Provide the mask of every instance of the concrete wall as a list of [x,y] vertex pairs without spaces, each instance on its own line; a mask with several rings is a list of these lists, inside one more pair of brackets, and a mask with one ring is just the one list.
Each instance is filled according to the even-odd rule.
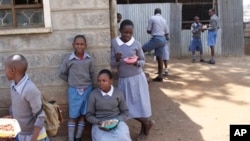
[[66,83],[61,80],[58,76],[60,66],[65,55],[72,51],[72,46],[71,46],[73,37],[77,34],[86,34],[88,45],[87,51],[94,57],[95,61],[96,73],[103,68],[109,68],[110,35],[109,0],[50,0],[51,8],[53,31],[54,32],[45,34],[34,34],[1,36],[0,39],[0,95],[0,117],[1,117],[7,114],[7,109],[10,104],[9,87],[10,82],[6,79],[4,71],[4,59],[11,54],[20,53],[26,56],[29,63],[28,73],[31,78],[47,98],[55,100],[60,104],[63,109],[66,119],[68,114],[66,91]]

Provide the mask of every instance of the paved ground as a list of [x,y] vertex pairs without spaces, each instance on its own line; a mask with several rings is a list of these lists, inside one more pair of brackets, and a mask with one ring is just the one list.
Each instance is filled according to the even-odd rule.
[[[170,76],[166,78],[163,83],[155,82],[150,82],[150,88],[153,114],[152,119],[156,120],[156,124],[147,140],[148,141],[229,141],[229,124],[250,124],[250,57],[230,58],[217,58],[216,65],[211,65],[204,63],[190,63],[190,59],[172,59],[169,66],[170,70]],[[152,56],[147,59],[146,72],[149,72],[151,77],[155,77],[156,67],[156,62],[153,62]],[[139,128],[137,122],[132,120],[129,121],[132,137],[135,138]]]

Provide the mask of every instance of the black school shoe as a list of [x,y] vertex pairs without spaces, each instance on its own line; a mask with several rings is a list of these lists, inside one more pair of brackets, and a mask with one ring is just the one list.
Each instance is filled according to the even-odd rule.
[[213,60],[209,60],[208,64],[215,64],[215,61]]
[[152,81],[157,82],[163,82],[163,78],[158,76],[156,78],[152,79]]
[[200,62],[205,62],[205,60],[204,59],[200,59]]

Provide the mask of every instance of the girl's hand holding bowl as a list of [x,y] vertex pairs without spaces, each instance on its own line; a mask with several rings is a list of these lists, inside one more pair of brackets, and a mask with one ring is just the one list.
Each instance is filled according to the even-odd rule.
[[133,56],[125,58],[124,57],[124,62],[127,64],[131,65],[136,64],[138,60],[138,56]]

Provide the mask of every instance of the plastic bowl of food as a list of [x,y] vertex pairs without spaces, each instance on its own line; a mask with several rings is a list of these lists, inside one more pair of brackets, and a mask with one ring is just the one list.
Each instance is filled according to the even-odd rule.
[[208,25],[203,25],[201,29],[203,30],[207,30],[208,29]]
[[138,58],[138,56],[133,56],[125,58],[124,57],[124,62],[128,64],[131,64],[137,62]]
[[12,138],[16,137],[17,134],[21,131],[18,121],[16,119],[0,118],[0,139],[3,138]]
[[107,130],[111,130],[117,127],[117,126],[119,122],[119,120],[117,119],[112,119],[108,120],[102,121],[101,128],[103,128]]

